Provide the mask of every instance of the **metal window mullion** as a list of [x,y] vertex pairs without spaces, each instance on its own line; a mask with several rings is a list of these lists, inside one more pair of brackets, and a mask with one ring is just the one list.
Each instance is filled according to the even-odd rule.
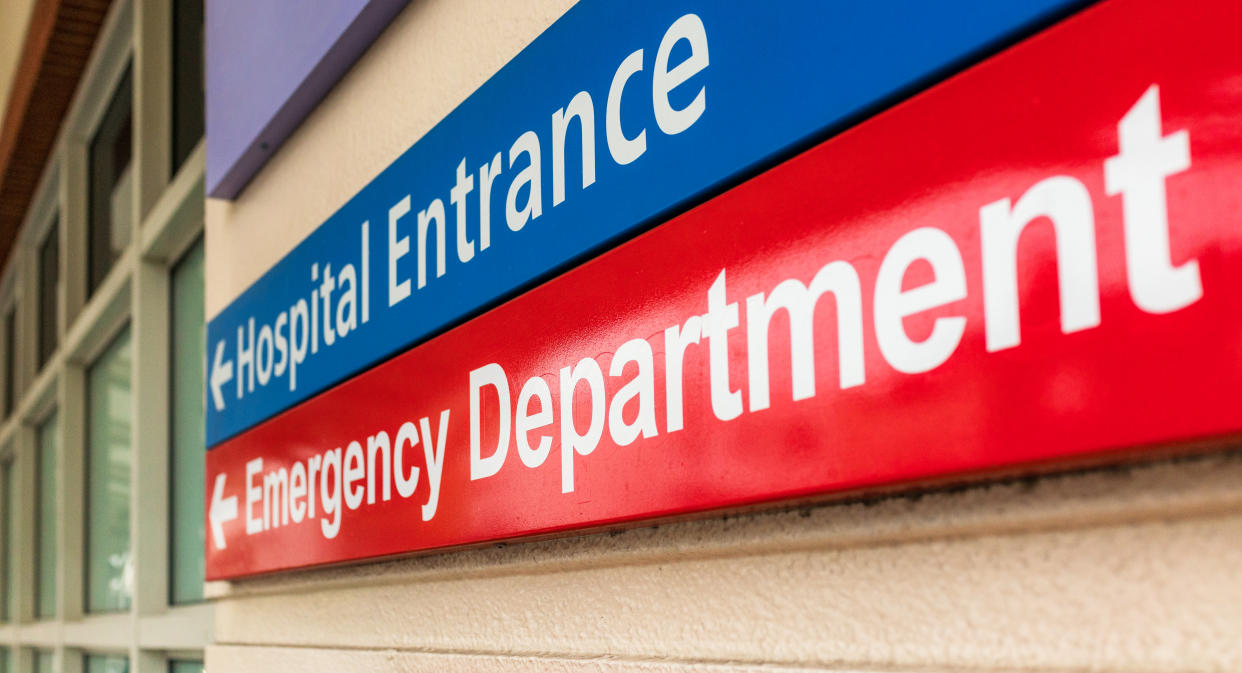
[[134,606],[137,625],[131,656],[131,670],[135,673],[166,673],[169,649],[202,650],[210,636],[213,615],[211,606],[170,607],[169,602],[171,563],[170,519],[171,477],[169,388],[171,383],[171,274],[173,265],[202,232],[203,220],[205,150],[201,142],[175,176],[171,176],[171,106],[172,86],[171,3],[158,0],[135,0],[134,39],[136,212],[140,215],[132,241],[136,247],[131,310],[135,354],[133,374],[134,415],[134,482],[159,486],[134,490],[132,526],[136,561]]
[[171,3],[166,0],[135,0],[133,39],[134,100],[133,106],[134,133],[135,205],[136,220],[133,241],[141,240],[138,224],[144,219],[168,184],[171,160],[171,30],[172,12]]
[[201,141],[185,161],[175,177],[161,195],[141,226],[141,257],[162,262],[171,266],[196,242],[203,230],[205,203],[204,172],[205,164],[205,146]]
[[131,557],[134,563],[131,609],[132,628],[128,651],[131,672],[152,671],[151,655],[140,650],[142,616],[163,613],[167,605],[168,542],[167,527],[168,492],[167,417],[167,270],[141,258],[142,222],[168,183],[169,123],[167,68],[170,37],[168,3],[149,0],[134,0],[133,59],[133,181],[134,217],[129,245],[135,260],[132,270],[130,313],[133,354],[131,365],[132,425],[130,515]]
[[140,260],[136,265],[132,296],[132,323],[133,352],[142,356],[132,358],[133,459],[131,463],[131,478],[135,488],[131,489],[131,536],[135,566],[134,607],[135,617],[164,613],[168,604],[169,451],[168,446],[169,275],[167,266]]

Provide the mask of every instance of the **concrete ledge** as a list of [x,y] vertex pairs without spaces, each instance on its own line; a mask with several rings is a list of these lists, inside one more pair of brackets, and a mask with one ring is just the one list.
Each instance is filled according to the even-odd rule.
[[1242,617],[1242,464],[1235,453],[906,497],[735,517],[599,535],[276,577],[232,585],[217,604],[217,642],[233,645],[434,652],[497,657],[609,658],[797,667],[832,670],[1076,670],[1205,671],[1242,670],[1242,643],[1233,631]]

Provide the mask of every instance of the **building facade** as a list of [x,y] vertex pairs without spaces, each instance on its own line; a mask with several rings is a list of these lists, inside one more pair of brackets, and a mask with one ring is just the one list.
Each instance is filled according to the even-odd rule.
[[[299,4],[207,2],[205,20],[188,1],[117,0],[98,9],[97,32],[14,231],[0,287],[0,358],[6,415],[0,430],[1,671],[263,671],[1229,671],[1242,669],[1242,461],[1234,431],[1184,433],[1068,452],[1108,425],[1142,427],[1161,410],[1134,405],[1127,421],[1076,378],[1042,399],[1051,419],[1079,418],[1074,428],[1039,428],[1040,411],[1001,404],[960,409],[966,422],[904,407],[912,389],[889,387],[876,396],[915,420],[876,420],[946,437],[910,449],[915,456],[966,456],[955,428],[987,426],[1013,443],[984,446],[984,455],[1020,453],[1026,458],[828,492],[793,493],[738,505],[542,530],[422,549],[414,527],[432,518],[419,497],[383,535],[354,534],[367,510],[350,508],[338,537],[283,538],[259,468],[223,479],[201,457],[295,437],[298,425],[345,449],[334,428],[386,404],[370,371],[418,363],[417,356],[393,355],[278,412],[212,439],[204,416],[246,404],[264,356],[237,353],[227,372],[205,325],[222,320],[388,168],[576,8],[573,0],[341,2],[307,16]],[[1081,168],[1052,154],[1053,132],[1025,146],[1031,162],[991,168],[1020,190],[983,196],[950,180],[913,182],[952,162],[918,158],[915,132],[882,153],[859,139],[930,107],[927,125],[950,132],[943,99],[981,105],[958,120],[978,132],[1059,118],[1037,100],[1090,99],[1064,52],[1094,63],[1091,30],[1149,46],[1155,33],[1123,20],[1168,11],[1155,0],[1068,2],[858,110],[802,144],[643,227],[654,236],[690,208],[708,202],[805,160],[822,142],[856,149],[851,166],[863,177],[910,155],[909,208],[959,199],[975,217],[984,205]],[[448,325],[413,346],[437,354],[483,319],[499,333],[523,302],[550,296],[557,278],[591,278],[575,260]],[[773,426],[757,452],[711,438],[689,448],[709,457],[722,445],[755,459],[738,470],[759,475],[772,446],[830,446]],[[1099,126],[1090,160],[1120,157],[1118,122],[1146,92],[1140,87],[1119,108],[1083,113]],[[1047,72],[1026,78],[1033,112],[968,93],[976,83],[1003,100],[1027,52],[1046,56]],[[1043,304],[1045,323],[1022,322],[1028,334],[1072,335],[1056,314],[1086,295],[1080,284]],[[576,497],[562,484],[565,454],[589,480],[605,455],[555,451],[548,498]],[[439,506],[464,531],[493,504],[456,501],[447,472]],[[206,142],[193,56],[206,22]],[[1178,132],[1177,87],[1152,75],[1168,110],[1161,139]],[[1100,261],[1103,292],[1123,296],[1124,263]],[[1193,165],[1212,165],[1209,134],[1190,126]],[[286,532],[305,530],[288,482],[282,482]],[[606,316],[604,302],[548,302],[558,312]],[[597,162],[609,152],[603,98],[596,96]],[[462,383],[409,375],[403,395]],[[464,263],[466,243],[449,226],[436,240]],[[713,409],[705,395],[687,411],[682,437]],[[1236,148],[1230,107],[1211,135]],[[965,398],[1009,400],[1017,379]],[[1136,57],[1116,64],[1118,79],[1147,77]],[[353,552],[383,547],[375,538],[410,539],[400,553]],[[248,550],[223,571],[208,565],[227,548]],[[540,498],[518,489],[502,504],[517,511]],[[537,453],[519,439],[504,469]],[[1108,189],[1101,177],[1081,179],[1097,202]],[[378,237],[394,225],[381,212],[367,222]],[[773,385],[769,412],[780,412],[789,392]],[[373,297],[398,297],[396,281],[370,287]],[[227,325],[225,344],[260,343]],[[1121,221],[1117,205],[1098,207],[1098,222]],[[1201,295],[1227,293],[1205,270]],[[771,364],[772,378],[794,367],[790,353]],[[1107,296],[1096,326],[1119,320]],[[432,262],[422,283],[411,270],[411,289],[438,282]],[[866,363],[902,361],[891,351],[868,353]],[[645,45],[648,69],[667,24]],[[463,430],[448,446],[466,464]],[[1207,323],[1226,334],[1234,323],[1218,314]],[[857,220],[880,231],[883,218],[864,212]],[[441,223],[454,220],[446,182]],[[1169,201],[1192,193],[1169,180]],[[1170,19],[1170,43],[1190,29]],[[1125,340],[1109,334],[1103,350],[1124,349]],[[1058,275],[1041,268],[1038,282],[1054,287]],[[627,455],[653,459],[639,439]],[[756,391],[736,382],[750,411]],[[1138,350],[1145,363],[1175,356]],[[410,233],[411,255],[431,259]],[[556,205],[546,176],[544,213]],[[646,148],[661,139],[653,116]],[[730,62],[724,51],[711,51],[711,65]],[[576,83],[555,104],[569,107]],[[1228,400],[1222,385],[1205,396]]]
[[[259,671],[277,668],[350,671],[980,670],[1232,670],[1242,665],[1237,610],[1242,465],[1226,442],[1202,454],[1124,460],[844,502],[708,516],[696,520],[251,578],[212,586],[217,605],[216,642],[207,652],[208,670]],[[420,2],[405,6],[236,198],[207,201],[207,314],[214,317],[567,11],[571,2]]]
[[211,641],[213,609],[203,600],[202,433],[203,288],[202,7],[190,2],[7,2],[2,10],[11,71],[4,125],[5,268],[3,274],[5,417],[0,444],[0,482],[3,488],[1,671],[201,671],[204,647]]

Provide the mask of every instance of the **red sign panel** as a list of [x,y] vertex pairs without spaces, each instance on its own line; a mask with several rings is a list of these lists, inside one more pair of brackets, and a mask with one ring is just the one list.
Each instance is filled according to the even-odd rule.
[[1197,3],[1193,12],[1165,1],[1129,0],[1101,4],[630,242],[209,451],[208,576],[212,579],[715,510],[987,474],[1228,436],[1242,430],[1242,254],[1242,51],[1236,47],[1242,8],[1226,0]]

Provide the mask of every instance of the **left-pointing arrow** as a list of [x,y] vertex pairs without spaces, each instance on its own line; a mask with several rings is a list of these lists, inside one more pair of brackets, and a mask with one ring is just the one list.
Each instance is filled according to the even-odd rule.
[[223,411],[225,404],[221,387],[233,378],[233,361],[224,359],[225,340],[220,340],[217,345],[210,378],[210,388],[214,404],[217,411]]
[[212,538],[217,549],[226,549],[226,543],[223,528],[223,523],[236,519],[238,514],[237,496],[230,496],[224,499],[223,495],[227,474],[221,473],[216,476],[209,515]]

